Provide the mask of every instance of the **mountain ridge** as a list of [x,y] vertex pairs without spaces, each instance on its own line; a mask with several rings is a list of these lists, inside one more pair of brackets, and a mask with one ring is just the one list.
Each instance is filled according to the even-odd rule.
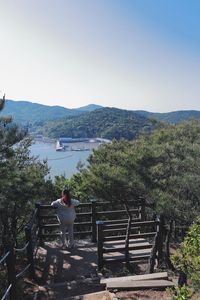
[[[99,109],[104,107],[96,104],[89,104],[81,107],[75,108],[67,108],[62,106],[56,105],[47,105],[25,100],[15,100],[7,99],[6,104],[2,115],[13,115],[15,122],[23,123],[27,123],[44,122],[50,120],[58,119],[67,116],[74,116]],[[136,113],[149,118],[153,118],[157,120],[175,124],[185,120],[191,119],[193,118],[200,119],[200,111],[196,110],[181,110],[166,112],[151,112],[144,110],[131,110],[125,109],[128,111],[132,111]]]
[[17,101],[7,99],[5,105],[2,115],[12,115],[14,119],[14,122],[22,124],[39,122],[43,122],[47,121],[61,118],[67,116],[73,116],[81,114],[85,112],[92,111],[96,109],[101,107],[101,106],[94,104],[90,104],[82,107],[71,109],[56,105],[51,106],[32,102],[23,100]]

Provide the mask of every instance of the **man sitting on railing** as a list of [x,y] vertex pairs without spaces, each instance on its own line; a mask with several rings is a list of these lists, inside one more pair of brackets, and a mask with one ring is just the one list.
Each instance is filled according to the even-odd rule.
[[73,199],[71,199],[70,192],[67,188],[62,191],[62,197],[51,203],[51,205],[57,208],[57,213],[58,221],[59,221],[62,234],[62,248],[66,248],[67,247],[66,240],[66,229],[68,229],[68,248],[70,248],[74,247],[74,238],[73,229],[74,221],[76,217],[75,206],[77,206],[81,203],[77,200]]

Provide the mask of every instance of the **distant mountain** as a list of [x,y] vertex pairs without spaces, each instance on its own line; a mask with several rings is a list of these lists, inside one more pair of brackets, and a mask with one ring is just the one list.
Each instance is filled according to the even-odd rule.
[[171,112],[165,113],[154,113],[146,111],[138,110],[139,111],[134,111],[144,117],[151,118],[155,119],[159,121],[162,121],[173,124],[177,124],[184,121],[194,119],[200,119],[200,111],[194,110],[184,110]]
[[4,109],[1,113],[4,115],[12,115],[14,118],[14,122],[24,125],[29,124],[29,128],[31,132],[38,132],[50,137],[68,136],[73,137],[99,137],[111,139],[115,138],[118,139],[122,138],[131,139],[135,138],[141,131],[148,132],[152,129],[153,120],[162,121],[175,124],[190,119],[200,119],[200,111],[193,110],[177,111],[166,113],[155,113],[141,110],[131,111],[114,108],[104,108],[101,106],[93,104],[74,109],[70,109],[59,106],[51,106],[34,103],[27,101],[19,101],[7,100]]
[[[83,113],[95,111],[96,110],[102,108],[102,106],[94,104],[90,104],[79,108],[71,109],[59,106],[52,106],[44,105],[27,101],[20,101],[6,100],[6,104],[4,109],[2,112],[3,115],[11,115],[14,117],[14,121],[21,124],[25,124],[30,123],[34,124],[37,123],[42,125],[45,121],[61,119],[65,117],[70,117],[77,116]],[[165,113],[157,113],[140,110],[135,111],[131,111],[133,112],[147,118],[150,118],[174,124],[179,123],[185,120],[194,119],[200,119],[200,111],[194,110],[177,111]]]
[[84,112],[90,112],[95,110],[98,109],[102,108],[102,106],[94,104],[89,104],[89,105],[78,108],[76,110]]
[[4,109],[2,114],[5,115],[11,115],[14,117],[14,121],[17,123],[23,124],[32,123],[38,123],[50,120],[53,120],[65,117],[66,116],[74,116],[79,115],[82,113],[94,110],[100,107],[100,106],[93,104],[75,109],[70,109],[59,106],[51,106],[34,103],[27,101],[20,101],[6,100],[5,108]]
[[95,137],[99,137],[109,139],[119,139],[123,138],[131,140],[137,137],[141,131],[146,132],[150,132],[153,126],[153,124],[149,119],[134,112],[115,108],[102,108],[71,118],[65,118],[61,120],[51,121],[47,122],[40,131],[43,135],[55,138],[63,136],[68,137],[88,137],[90,138]]

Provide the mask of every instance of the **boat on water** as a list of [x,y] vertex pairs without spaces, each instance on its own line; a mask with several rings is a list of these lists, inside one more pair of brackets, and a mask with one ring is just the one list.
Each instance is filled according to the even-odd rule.
[[56,151],[64,151],[64,147],[62,146],[58,140],[57,139],[56,146]]

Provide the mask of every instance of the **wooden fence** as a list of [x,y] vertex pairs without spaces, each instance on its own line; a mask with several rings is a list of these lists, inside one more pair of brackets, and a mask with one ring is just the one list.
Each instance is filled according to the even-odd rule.
[[[76,220],[74,226],[74,234],[76,238],[90,238],[92,242],[97,242],[97,220],[106,220],[111,223],[113,222],[116,223],[127,222],[127,215],[125,209],[120,209],[121,205],[113,205],[109,202],[97,202],[93,200],[88,203],[83,203],[79,205],[76,209]],[[54,239],[60,236],[59,228],[59,224],[56,215],[56,208],[50,205],[42,205],[38,203],[36,206],[38,210],[38,222],[39,230],[38,234],[41,245],[45,240]],[[145,217],[145,203],[143,199],[136,201],[129,201],[129,204],[133,207],[137,204],[137,208],[132,208],[130,211],[136,215],[135,221],[143,220]],[[112,208],[109,211],[108,208]]]
[[[99,270],[103,268],[103,266],[109,263],[124,262],[126,261],[125,254],[125,242],[126,234],[127,222],[119,223],[112,223],[101,221],[97,221],[98,243],[98,268]],[[133,219],[131,226],[131,231],[128,250],[130,254],[129,259],[130,262],[137,262],[150,259],[152,252],[156,244],[157,249],[160,241],[159,238],[155,239],[156,235],[160,237],[161,232],[159,220],[151,221],[135,220]],[[152,261],[151,265],[152,265],[154,269],[155,261]],[[154,255],[151,259],[155,259]]]
[[[121,208],[122,205],[117,204],[113,205],[109,202],[97,202],[93,199],[91,202],[80,204],[77,209],[77,216],[75,224],[75,237],[82,238],[88,238],[95,242],[98,240],[98,266],[100,270],[106,262],[115,262],[120,259],[109,257],[107,253],[124,252],[125,246],[124,247],[125,233],[128,220],[126,210]],[[37,203],[30,223],[25,228],[26,243],[23,248],[17,249],[13,247],[9,247],[4,255],[0,259],[0,263],[6,270],[8,283],[1,300],[5,300],[9,297],[10,300],[18,300],[17,293],[17,281],[21,278],[28,272],[31,278],[35,277],[34,261],[37,245],[41,244],[46,240],[60,236],[60,232],[58,232],[59,226],[56,215],[56,209],[50,205],[44,205]],[[130,209],[133,215],[131,234],[130,238],[135,241],[139,239],[149,239],[148,244],[129,245],[129,251],[151,249],[151,252],[147,255],[137,255],[130,257],[130,261],[135,261],[150,258],[150,272],[153,272],[156,257],[160,255],[163,241],[163,226],[160,226],[160,221],[146,221],[145,210],[145,202],[142,198],[137,201],[129,201]],[[19,264],[16,264],[16,259],[20,254],[22,258],[21,261],[27,260],[27,264],[19,271]],[[118,247],[106,246],[104,245],[121,241],[123,245]],[[124,261],[124,256],[121,260]]]
[[[0,260],[0,264],[6,269],[8,285],[3,295],[1,300],[5,300],[9,297],[10,300],[18,300],[17,291],[17,281],[22,278],[28,271],[31,278],[35,278],[34,257],[36,250],[36,246],[46,240],[60,236],[60,233],[54,231],[59,229],[59,224],[56,217],[56,209],[50,205],[44,205],[37,203],[30,223],[25,228],[26,243],[23,248],[17,249],[13,247],[9,247],[6,252]],[[127,222],[126,210],[120,209],[120,205],[111,206],[110,202],[97,202],[92,199],[89,203],[81,203],[77,209],[77,216],[75,224],[75,236],[81,238],[90,238],[93,242],[97,242],[97,220],[106,220],[105,222],[112,224],[113,222],[118,224]],[[136,216],[135,220],[140,220],[144,219],[145,211],[145,204],[144,200],[137,201],[138,209],[132,209],[132,211]],[[21,267],[16,262],[18,256],[22,257],[21,261],[27,260],[27,264],[20,271],[16,271]],[[135,205],[136,201],[130,201],[130,205]],[[111,211],[107,209],[111,207]]]
[[[7,251],[0,260],[0,264],[6,269],[7,277],[7,286],[2,296],[1,300],[9,299],[12,300],[20,300],[18,296],[17,289],[17,283],[28,271],[30,277],[33,278],[35,277],[34,260],[34,250],[36,245],[37,239],[38,230],[37,221],[37,215],[38,211],[36,207],[30,224],[25,227],[25,231],[26,243],[22,248],[18,249],[11,246],[7,247]],[[26,266],[20,266],[16,261],[19,255],[22,257],[21,261],[26,261]]]

